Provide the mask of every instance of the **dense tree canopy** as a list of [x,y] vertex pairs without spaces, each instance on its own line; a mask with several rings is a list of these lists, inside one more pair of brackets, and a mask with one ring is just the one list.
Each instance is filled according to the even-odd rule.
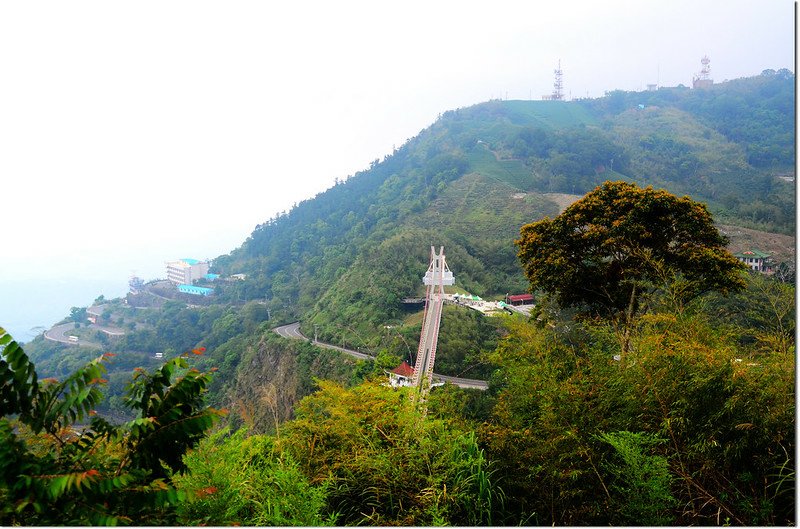
[[583,306],[593,313],[611,317],[635,310],[644,292],[660,289],[669,290],[680,304],[709,290],[731,291],[742,288],[745,283],[739,272],[743,267],[725,248],[726,240],[713,225],[711,216],[705,206],[686,197],[679,198],[663,190],[643,189],[634,184],[623,182],[606,182],[567,209],[555,219],[547,218],[521,227],[521,238],[516,241],[523,266],[533,288],[552,293],[560,304],[567,306]]
[[[542,322],[509,321],[509,333],[489,357],[498,368],[490,384],[498,397],[490,417],[479,429],[481,444],[496,467],[496,484],[506,494],[503,510],[494,517],[499,525],[703,525],[792,525],[795,518],[795,453],[794,346],[785,351],[768,335],[751,343],[740,338],[754,330],[763,310],[740,311],[737,321],[719,322],[718,313],[738,307],[737,295],[711,306],[699,299],[687,305],[681,314],[659,308],[642,317],[631,339],[630,360],[623,369],[611,357],[620,350],[607,322],[576,321],[561,314]],[[794,290],[774,295],[776,305],[793,300]]]
[[334,383],[320,381],[320,391],[302,400],[296,409],[297,417],[280,432],[280,446],[293,457],[312,484],[328,482],[328,514],[338,513],[338,525],[492,525],[492,510],[499,506],[499,493],[491,481],[492,470],[474,434],[447,420],[422,417],[405,391],[398,391],[373,382],[346,389]]

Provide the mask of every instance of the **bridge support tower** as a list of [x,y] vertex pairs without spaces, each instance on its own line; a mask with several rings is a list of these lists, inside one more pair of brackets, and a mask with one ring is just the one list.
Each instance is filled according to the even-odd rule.
[[441,246],[438,255],[435,251],[435,247],[431,246],[431,259],[429,267],[423,278],[423,282],[427,287],[423,322],[412,383],[414,398],[420,402],[424,401],[431,388],[441,315],[444,299],[444,285],[454,285],[455,280],[453,274],[447,266],[443,246]]

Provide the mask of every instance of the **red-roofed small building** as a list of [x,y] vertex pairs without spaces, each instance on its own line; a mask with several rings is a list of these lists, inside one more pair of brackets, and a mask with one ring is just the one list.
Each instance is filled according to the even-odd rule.
[[511,295],[507,294],[506,297],[505,302],[510,305],[516,306],[523,305],[529,305],[534,303],[534,296],[531,294],[527,294]]
[[391,387],[402,387],[411,386],[414,373],[414,368],[405,361],[403,361],[399,366],[389,372],[390,381]]

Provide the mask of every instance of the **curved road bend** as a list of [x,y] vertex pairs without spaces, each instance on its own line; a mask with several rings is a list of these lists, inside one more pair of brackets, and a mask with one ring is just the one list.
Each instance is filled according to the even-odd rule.
[[[468,379],[441,375],[434,373],[434,377],[441,380],[458,386],[464,388],[485,390],[488,389],[488,383],[482,380]],[[299,322],[277,327],[272,330],[284,338],[292,339],[309,340],[299,330]],[[317,341],[313,344],[324,348],[337,350],[359,359],[373,359],[373,356],[367,354],[337,346]]]
[[44,338],[51,341],[62,343],[62,344],[100,347],[100,345],[84,340],[80,340],[76,342],[73,342],[68,339],[68,332],[75,329],[75,324],[73,322],[57,325],[44,332]]
[[[70,341],[68,337],[75,328],[74,322],[70,322],[54,326],[44,333],[44,338],[48,340],[64,344],[71,345],[103,348],[102,344],[81,339],[76,342]],[[122,330],[109,327],[105,327],[95,324],[89,324],[84,328],[98,330],[112,337],[122,336],[126,333]]]
[[[285,338],[301,340],[307,340],[309,339],[299,332],[299,322],[294,323],[274,328],[273,331]],[[317,341],[313,344],[323,348],[338,350],[359,359],[373,359],[374,357],[367,354],[326,343]]]

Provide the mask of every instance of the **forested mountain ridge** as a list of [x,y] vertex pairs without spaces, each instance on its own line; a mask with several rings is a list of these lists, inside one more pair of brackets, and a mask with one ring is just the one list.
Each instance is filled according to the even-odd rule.
[[[628,200],[634,233],[650,235],[621,237],[634,250],[603,263],[643,269],[648,275],[621,278],[633,291],[623,320],[592,314],[539,292],[532,318],[504,313],[490,317],[457,305],[444,307],[435,371],[490,381],[487,392],[446,385],[431,391],[422,416],[404,388],[387,388],[385,372],[416,353],[422,308],[400,302],[421,294],[430,245],[443,245],[459,291],[496,299],[531,288],[517,254],[522,225],[560,214],[566,203],[595,188],[637,188],[614,180],[650,184],[706,203],[740,244],[756,244],[765,233],[744,226],[794,233],[792,184],[781,178],[793,175],[793,130],[784,119],[794,78],[784,72],[765,72],[762,76],[719,84],[709,90],[667,89],[644,93],[615,92],[595,101],[493,101],[449,112],[390,156],[256,228],[242,246],[213,262],[221,274],[246,273],[245,281],[221,281],[203,308],[170,300],[153,309],[135,310],[120,300],[105,300],[102,318],[125,329],[125,335],[102,343],[109,352],[70,377],[77,367],[100,354],[97,349],[45,344],[41,337],[24,347],[35,365],[0,331],[8,362],[0,365],[23,424],[18,428],[1,415],[0,498],[0,521],[48,525],[89,520],[147,525],[784,525],[794,523],[795,442],[794,375],[794,285],[745,271],[723,248],[714,255],[733,264],[727,296],[715,290],[688,297],[690,276],[716,272],[702,246],[687,254],[711,264],[677,272],[639,243],[663,230],[635,225],[640,219],[671,217],[642,214],[646,200]],[[356,360],[302,340],[286,340],[271,329],[298,318],[306,335],[376,353],[375,360]],[[167,469],[147,440],[179,440]],[[195,410],[203,421],[161,429],[158,422]],[[688,210],[715,234],[704,204],[692,202]],[[215,416],[227,426],[201,441]],[[594,217],[613,220],[620,208],[607,206]],[[96,412],[88,428],[63,428]],[[629,189],[630,194],[653,193],[672,204],[669,192]],[[147,372],[160,351],[168,364]],[[781,245],[789,236],[771,233],[770,244]],[[75,308],[73,322],[85,325],[85,313]],[[125,382],[133,376],[133,392],[124,398]],[[593,255],[580,254],[575,262],[592,264]]]
[[[257,227],[240,247],[214,260],[214,269],[224,274],[245,273],[247,280],[221,284],[213,306],[195,310],[171,302],[160,315],[153,314],[112,345],[138,354],[116,362],[130,370],[158,350],[170,355],[200,345],[208,347],[209,364],[235,373],[245,349],[258,348],[263,331],[280,323],[301,319],[303,332],[334,343],[346,343],[371,352],[385,351],[409,361],[421,321],[399,301],[423,293],[420,277],[427,266],[429,245],[444,245],[457,278],[456,290],[495,298],[528,290],[513,245],[522,224],[559,213],[558,192],[579,196],[606,180],[624,179],[652,185],[708,203],[718,222],[794,233],[794,185],[776,176],[793,174],[793,74],[768,71],[759,76],[722,83],[705,90],[666,87],[653,92],[613,92],[600,99],[571,101],[493,101],[446,112],[433,124],[384,159]],[[491,332],[468,317],[451,317],[442,324],[443,341],[438,360],[446,374],[485,373],[488,367],[460,361],[476,357],[475,348],[456,336],[476,335],[481,343],[492,344]],[[31,352],[54,375],[62,374],[94,354],[81,348],[54,355],[49,345],[33,342]],[[737,243],[758,247],[759,231],[725,228]],[[111,381],[120,383],[125,377],[113,372]],[[776,256],[794,254],[788,247]]]
[[[584,194],[605,180],[624,179],[658,187],[708,203],[718,220],[768,231],[794,233],[793,185],[776,176],[794,173],[793,74],[765,71],[762,75],[718,84],[707,90],[665,87],[653,92],[612,92],[602,99],[571,101],[492,101],[448,112],[397,151],[344,181],[257,227],[241,247],[215,260],[216,269],[224,273],[247,273],[249,278],[226,294],[232,299],[267,299],[273,314],[288,320],[312,315],[327,339],[338,339],[347,326],[373,338],[363,340],[375,347],[375,329],[382,324],[394,324],[401,315],[397,300],[421,289],[414,278],[426,267],[426,248],[431,244],[443,244],[458,257],[462,287],[482,296],[525,290],[512,243],[521,224],[558,212],[556,206],[542,193]],[[369,293],[353,282],[369,273]],[[416,251],[397,243],[400,239],[416,241]],[[390,255],[404,262],[381,263],[380,255]]]

